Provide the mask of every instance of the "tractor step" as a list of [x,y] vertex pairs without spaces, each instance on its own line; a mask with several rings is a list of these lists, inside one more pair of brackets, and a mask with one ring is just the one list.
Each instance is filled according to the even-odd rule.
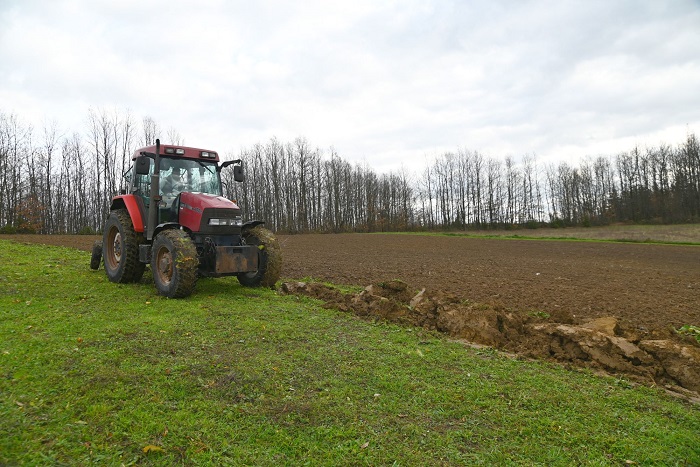
[[150,263],[151,259],[151,253],[152,245],[150,244],[140,244],[139,247],[139,261],[142,263],[146,263],[146,264]]

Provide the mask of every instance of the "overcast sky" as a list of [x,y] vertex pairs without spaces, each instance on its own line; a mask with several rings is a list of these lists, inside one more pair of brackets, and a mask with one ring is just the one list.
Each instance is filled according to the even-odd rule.
[[89,108],[128,111],[135,117],[152,116],[163,129],[176,128],[187,144],[231,153],[275,137],[286,143],[301,135],[313,146],[328,150],[332,145],[346,161],[364,162],[379,172],[419,167],[438,154],[464,148],[495,157],[535,154],[540,161],[575,160],[586,155],[614,154],[637,145],[680,144],[689,132],[700,133],[700,0],[464,1],[397,0],[299,1],[0,0],[0,112],[16,114],[21,120],[40,128],[45,120],[55,120],[64,132],[85,131]]

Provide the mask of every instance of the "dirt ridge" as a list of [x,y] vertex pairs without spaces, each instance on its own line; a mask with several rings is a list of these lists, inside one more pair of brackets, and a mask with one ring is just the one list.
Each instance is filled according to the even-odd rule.
[[393,280],[368,286],[359,293],[343,293],[339,289],[317,282],[284,282],[280,288],[281,293],[302,295],[323,300],[326,307],[337,309],[371,319],[380,319],[437,331],[451,337],[513,353],[523,357],[553,361],[570,366],[588,368],[625,377],[639,383],[667,388],[694,398],[700,396],[700,346],[693,338],[687,338],[669,331],[645,331],[623,327],[615,317],[603,317],[580,323],[567,313],[554,316],[543,314],[528,314],[490,305],[470,302],[442,292],[433,293],[424,289],[414,295],[406,282]]

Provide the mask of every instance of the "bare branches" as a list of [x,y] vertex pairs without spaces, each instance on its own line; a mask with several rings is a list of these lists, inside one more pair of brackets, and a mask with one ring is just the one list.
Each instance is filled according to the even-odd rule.
[[[380,230],[404,230],[412,228],[415,224],[413,179],[405,172],[379,176],[366,166],[352,165],[340,157],[333,148],[327,156],[318,148],[312,150],[306,139],[298,138],[291,143],[283,144],[273,137],[265,146],[257,144],[238,155],[245,163],[247,174],[246,181],[241,185],[234,185],[227,180],[227,194],[236,199],[249,217],[264,219],[273,230],[284,232],[366,232]],[[224,173],[225,179],[230,177]]]
[[[547,223],[555,226],[608,224],[614,222],[700,222],[700,143],[693,133],[675,148],[668,145],[646,148],[636,147],[612,157],[585,158],[576,166],[563,162],[542,167],[534,156],[494,158],[466,149],[445,153],[426,161],[425,168],[417,174],[402,171],[378,174],[366,164],[350,164],[333,147],[325,151],[314,147],[303,137],[284,144],[276,139],[241,150],[235,157],[244,160],[248,180],[242,184],[233,182],[230,170],[222,173],[226,196],[237,199],[248,218],[264,220],[272,229],[282,232],[361,232],[436,229],[535,227]],[[161,132],[160,126],[150,117],[135,121],[129,112],[89,110],[86,133],[61,134],[56,123],[46,124],[37,136],[13,114],[0,113],[0,230],[9,232],[19,228],[49,233],[94,232],[100,230],[112,196],[123,186],[122,176],[136,147],[153,144]],[[171,144],[184,144],[184,138],[171,126],[165,135]]]

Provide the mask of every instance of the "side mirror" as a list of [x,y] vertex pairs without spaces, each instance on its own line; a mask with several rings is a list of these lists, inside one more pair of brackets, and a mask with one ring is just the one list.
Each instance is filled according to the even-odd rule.
[[138,175],[148,175],[150,172],[150,167],[151,159],[146,156],[138,156],[135,161],[135,173]]
[[235,165],[233,168],[234,176],[234,180],[237,182],[243,182],[245,177],[244,176],[243,169],[242,165]]

